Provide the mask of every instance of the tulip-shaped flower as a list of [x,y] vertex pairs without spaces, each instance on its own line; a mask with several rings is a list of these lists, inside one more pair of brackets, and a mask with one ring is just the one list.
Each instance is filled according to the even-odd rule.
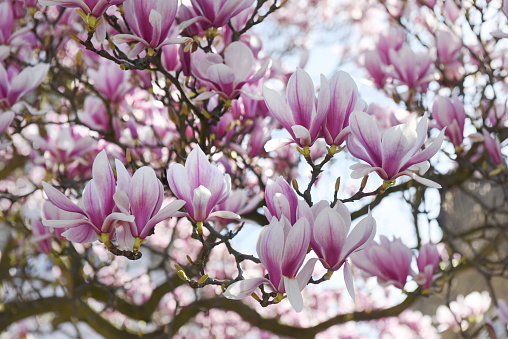
[[417,171],[421,174],[425,173],[430,166],[428,160],[439,151],[444,137],[444,129],[439,135],[423,152],[421,148],[426,139],[428,122],[426,116],[422,117],[415,131],[405,123],[387,129],[381,137],[375,118],[361,111],[355,111],[351,114],[350,121],[351,132],[347,140],[347,146],[350,153],[359,159],[366,161],[370,165],[362,164],[355,164],[350,167],[353,171],[351,177],[356,179],[361,178],[374,171],[385,181],[392,181],[403,175],[409,176],[420,183],[435,188],[440,188],[440,185],[430,180],[420,177],[411,171]]
[[263,227],[258,237],[256,249],[261,262],[266,268],[268,272],[269,279],[263,278],[256,278],[239,281],[230,285],[224,293],[225,297],[231,299],[241,299],[252,294],[257,287],[262,283],[266,283],[270,284],[273,290],[281,294],[286,293],[291,304],[298,313],[303,309],[303,299],[300,291],[306,286],[312,274],[313,269],[317,259],[313,258],[308,261],[301,271],[300,270],[306,255],[311,236],[311,229],[309,223],[306,218],[300,218],[293,227],[284,216],[279,222],[274,216],[268,226]]
[[331,146],[340,146],[350,132],[349,123],[350,114],[355,110],[360,110],[368,108],[358,94],[358,89],[354,81],[348,73],[340,71],[333,75],[329,81],[330,91],[330,104],[322,131],[324,137],[327,144]]
[[412,252],[400,239],[396,239],[389,241],[385,236],[381,236],[379,245],[377,242],[371,243],[369,247],[361,251],[354,253],[351,257],[353,264],[371,276],[376,276],[380,282],[386,285],[392,284],[398,288],[403,289],[411,270]]
[[425,244],[421,246],[417,260],[417,265],[420,273],[414,276],[414,280],[426,290],[430,288],[434,279],[434,274],[439,264],[440,260],[439,254],[436,245],[432,244]]
[[249,7],[253,4],[254,0],[191,0],[192,5],[195,10],[201,17],[201,26],[204,28],[214,27],[219,28],[227,24],[230,19]]
[[457,97],[455,96],[451,99],[441,96],[437,96],[433,102],[432,116],[436,121],[436,125],[439,129],[443,129],[446,127],[445,135],[449,138],[456,148],[460,147],[463,141],[463,137],[466,115],[462,101]]
[[194,64],[193,71],[197,78],[206,83],[213,90],[201,93],[195,100],[203,100],[208,99],[214,95],[217,94],[226,99],[236,99],[242,92],[242,88],[245,84],[259,81],[264,75],[270,63],[269,60],[264,61],[260,67],[256,70],[254,68],[256,61],[250,48],[242,42],[232,42],[226,49],[224,53],[224,59],[220,56],[216,54],[207,54],[199,62],[194,58]]
[[312,228],[312,235],[310,243],[312,248],[324,266],[330,273],[339,270],[345,263],[344,272],[344,276],[347,288],[349,293],[353,299],[355,298],[354,287],[350,265],[346,259],[354,252],[360,251],[370,244],[376,233],[376,223],[369,210],[369,215],[365,218],[349,233],[351,225],[351,218],[348,210],[343,203],[339,201],[335,207],[331,208],[325,200],[313,206],[312,211],[317,215],[314,220]]
[[283,177],[279,177],[276,181],[269,180],[266,187],[265,196],[266,205],[264,208],[264,212],[267,219],[271,221],[274,216],[280,221],[283,215],[289,220],[292,225],[298,220],[297,212],[299,203],[296,193],[286,181]]
[[102,17],[108,8],[114,5],[122,4],[125,0],[39,0],[39,4],[42,6],[51,6],[53,5],[74,8],[78,8],[78,12],[85,22],[91,29],[95,29],[97,41],[102,42],[106,37],[106,24]]
[[228,174],[224,174],[215,166],[208,161],[207,157],[200,147],[196,146],[189,154],[186,161],[185,166],[178,164],[174,164],[170,166],[167,172],[168,183],[173,194],[178,198],[186,201],[185,207],[187,211],[185,215],[198,224],[198,232],[202,226],[202,223],[213,217],[219,217],[227,219],[239,219],[240,217],[235,213],[227,211],[212,211],[218,204],[223,202],[229,197],[231,190],[231,180]]
[[116,43],[136,43],[135,47],[128,53],[128,58],[134,58],[145,49],[149,48],[149,55],[153,55],[154,50],[158,49],[167,44],[175,44],[191,42],[191,38],[169,38],[171,28],[175,20],[178,4],[178,0],[126,0],[123,6],[126,20],[134,35],[130,34],[119,34],[112,37],[112,40]]
[[298,68],[296,72],[291,76],[287,85],[285,101],[277,92],[266,87],[263,87],[263,94],[268,108],[273,117],[291,134],[292,140],[271,140],[265,146],[265,151],[272,151],[288,144],[294,142],[299,146],[304,148],[305,152],[309,152],[308,148],[316,141],[319,136],[330,105],[330,90],[327,78],[321,75],[321,86],[317,101],[314,92],[314,85],[310,76],[302,69]]
[[434,77],[434,72],[432,68],[433,60],[427,53],[414,53],[408,46],[404,46],[398,51],[390,50],[390,64],[393,65],[395,71],[393,75],[395,79],[399,80],[403,84],[407,85],[410,89],[414,89],[420,91],[425,92],[429,83]]
[[49,70],[49,64],[40,64],[36,66],[24,68],[20,73],[15,67],[11,66],[7,70],[1,62],[0,65],[0,108],[5,107],[10,108],[22,97],[37,88],[45,78]]
[[486,130],[482,127],[482,132],[484,139],[484,146],[491,158],[494,164],[501,168],[503,167],[503,155],[501,152],[501,146],[499,138],[497,136],[493,136]]
[[125,95],[132,87],[129,81],[130,73],[123,70],[115,63],[108,60],[103,62],[102,62],[97,70],[90,69],[88,72],[90,79],[93,80],[93,85],[101,95],[112,103],[118,104],[122,102]]
[[118,211],[115,204],[113,197],[115,193],[115,178],[105,151],[101,151],[95,159],[92,168],[92,179],[86,184],[83,195],[83,208],[70,201],[64,194],[45,182],[42,183],[43,188],[50,201],[57,207],[65,211],[76,213],[83,215],[84,219],[62,220],[47,220],[43,221],[44,225],[50,227],[66,227],[70,228],[63,234],[67,239],[74,242],[83,243],[91,242],[99,236],[106,244],[115,231],[115,225],[120,222],[133,222],[135,217]]
[[153,169],[146,166],[139,168],[132,177],[130,175],[120,161],[117,158],[115,162],[117,173],[117,188],[114,198],[118,207],[124,214],[134,216],[134,220],[130,222],[119,223],[116,227],[116,238],[120,249],[136,251],[152,229],[160,222],[173,216],[179,209],[185,205],[185,201],[179,200],[174,201],[161,209],[164,196],[164,192],[162,184],[157,178]]

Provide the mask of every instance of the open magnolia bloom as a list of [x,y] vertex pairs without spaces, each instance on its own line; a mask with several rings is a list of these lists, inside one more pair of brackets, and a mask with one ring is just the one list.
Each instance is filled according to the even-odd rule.
[[359,179],[372,172],[376,172],[384,181],[392,181],[400,176],[407,175],[424,185],[435,188],[442,187],[437,183],[419,176],[414,173],[416,171],[423,175],[431,166],[428,160],[438,152],[443,141],[445,129],[441,131],[437,138],[425,149],[421,150],[427,136],[428,120],[426,116],[422,117],[415,130],[406,124],[402,124],[389,128],[381,135],[376,123],[375,118],[362,111],[355,111],[351,114],[350,121],[351,133],[347,139],[347,148],[352,155],[367,162],[369,164],[355,164],[350,167],[353,171],[350,176],[355,179]]
[[269,225],[263,227],[258,237],[256,249],[262,264],[267,268],[269,279],[263,278],[258,278],[248,279],[236,282],[230,285],[224,293],[225,297],[231,299],[241,299],[251,295],[258,286],[263,283],[267,283],[271,286],[273,290],[281,294],[286,293],[289,301],[294,309],[299,313],[303,308],[303,300],[301,292],[307,284],[312,274],[314,266],[318,259],[314,258],[310,259],[300,271],[300,268],[303,263],[310,243],[311,233],[311,229],[307,218],[300,218],[292,227],[288,219],[283,216],[280,221],[274,216]]

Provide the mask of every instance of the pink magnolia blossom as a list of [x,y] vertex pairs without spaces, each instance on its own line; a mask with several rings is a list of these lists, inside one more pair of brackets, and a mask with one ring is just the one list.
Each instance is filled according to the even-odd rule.
[[225,297],[231,299],[241,299],[251,295],[258,286],[263,283],[268,283],[273,289],[279,293],[287,293],[288,299],[295,310],[299,313],[303,308],[303,299],[300,291],[306,286],[312,274],[313,268],[317,260],[314,258],[309,260],[304,267],[300,270],[305,258],[310,241],[311,235],[311,229],[309,223],[306,218],[300,218],[292,227],[288,220],[284,217],[279,221],[274,216],[268,226],[263,227],[258,237],[256,249],[258,255],[262,263],[266,268],[268,272],[269,279],[263,278],[258,278],[248,279],[236,282],[230,285],[224,293]]
[[145,0],[141,1],[135,0],[126,0],[123,6],[126,20],[134,35],[130,34],[119,34],[112,37],[112,40],[116,43],[129,43],[133,42],[137,45],[128,53],[128,58],[133,58],[140,54],[144,49],[148,48],[152,50],[149,54],[153,54],[153,50],[156,50],[167,44],[177,44],[191,42],[191,38],[169,38],[170,30],[175,21],[175,17],[177,12],[178,0]]
[[200,18],[200,25],[205,29],[212,27],[219,28],[227,24],[230,19],[251,6],[254,2],[254,0],[191,0],[192,6]]
[[350,75],[342,70],[333,75],[329,81],[330,91],[330,104],[322,130],[323,135],[327,144],[330,145],[340,146],[350,132],[349,123],[349,117],[353,110],[363,110],[367,108],[366,104],[359,96],[356,84]]
[[130,77],[130,73],[122,70],[118,64],[108,60],[101,63],[97,70],[89,69],[88,74],[98,92],[106,99],[115,104],[118,104],[122,102],[125,95],[131,88],[129,81]]
[[229,197],[231,190],[231,180],[228,174],[223,175],[219,169],[208,161],[207,157],[200,147],[196,146],[189,154],[185,163],[185,167],[180,164],[174,164],[170,166],[167,172],[168,183],[172,192],[177,198],[185,201],[186,215],[194,222],[204,222],[213,217],[220,217],[228,219],[239,219],[238,214],[227,211],[216,211],[212,212],[217,205],[223,202]]
[[293,189],[281,175],[276,181],[269,180],[266,187],[265,196],[266,206],[263,207],[267,220],[271,220],[274,217],[281,221],[282,216],[286,217],[292,225],[299,219],[298,211],[299,201],[295,191]]
[[484,139],[484,145],[491,158],[495,165],[500,166],[502,166],[503,162],[503,155],[501,152],[501,146],[499,138],[496,136],[492,136],[486,129],[482,128],[482,132]]
[[46,227],[41,223],[40,219],[34,216],[30,218],[30,222],[32,230],[32,242],[36,243],[40,251],[46,254],[52,253],[52,237],[50,229]]
[[441,64],[443,64],[446,77],[452,80],[460,80],[464,72],[463,66],[460,60],[462,45],[462,41],[454,34],[448,31],[438,31],[436,34],[436,46],[438,59]]
[[[22,45],[26,43],[25,38],[26,34],[30,34],[32,27],[26,26],[21,28],[15,29],[16,19],[14,11],[12,6],[14,6],[9,2],[2,2],[0,5],[0,45],[4,45],[17,46]],[[5,51],[9,52],[8,47]],[[6,58],[0,58],[1,61]]]
[[502,299],[497,299],[498,312],[497,312],[499,320],[500,320],[506,325],[508,325],[508,306],[506,302]]
[[98,97],[92,96],[87,96],[84,102],[84,106],[83,110],[79,110],[77,113],[79,120],[87,126],[93,129],[101,131],[108,132],[111,130],[110,122],[106,106],[103,101],[103,100]]
[[462,146],[464,129],[466,115],[463,103],[459,98],[455,96],[451,99],[440,96],[436,96],[432,110],[432,116],[436,121],[436,127],[440,129],[446,128],[445,134],[456,147]]
[[418,275],[415,275],[414,280],[426,290],[430,288],[434,280],[434,274],[439,264],[440,260],[439,253],[435,244],[425,244],[420,247],[417,262],[419,273]]
[[[248,189],[236,189],[232,190],[230,196],[226,200],[222,202],[217,205],[217,209],[221,211],[228,211],[236,214],[241,216],[250,212],[257,208],[260,199],[259,195],[255,195],[249,194]],[[217,223],[222,225],[226,225],[233,220],[229,219],[217,218]]]
[[369,164],[355,164],[350,167],[353,171],[350,177],[358,179],[374,171],[385,181],[391,181],[400,176],[406,175],[421,183],[430,187],[441,188],[439,184],[416,175],[413,171],[417,171],[421,174],[425,173],[430,166],[428,160],[438,152],[444,139],[444,128],[434,141],[424,150],[420,150],[427,136],[427,127],[428,123],[426,115],[421,119],[415,131],[406,124],[401,124],[387,129],[382,136],[374,118],[366,113],[359,111],[355,111],[351,114],[350,121],[351,132],[347,140],[347,146],[350,153],[357,158],[365,161]]
[[404,289],[406,282],[411,270],[412,252],[400,239],[396,239],[389,241],[385,236],[381,236],[379,243],[375,242],[371,243],[368,248],[366,248],[362,251],[357,252],[351,255],[352,263],[371,276],[376,276],[381,283],[388,285],[393,284],[396,288]]
[[352,253],[360,251],[367,247],[372,241],[376,232],[376,223],[369,210],[369,215],[365,218],[350,232],[351,224],[351,219],[349,211],[344,204],[339,201],[333,209],[326,201],[322,201],[312,207],[312,211],[315,216],[314,222],[311,223],[312,229],[312,234],[310,245],[322,263],[325,268],[331,271],[338,271],[344,264],[344,276],[347,288],[349,293],[354,300],[355,296],[351,269],[347,259]]
[[38,64],[37,66],[24,68],[20,73],[16,67],[12,66],[6,69],[4,65],[0,62],[0,107],[11,107],[22,97],[28,93],[31,92],[39,86],[45,78],[49,70],[50,64]]
[[365,59],[364,64],[369,74],[373,80],[377,88],[383,88],[387,82],[390,74],[387,70],[387,65],[384,64],[380,55],[377,51],[374,50],[365,52]]
[[271,140],[265,146],[265,151],[271,151],[293,142],[302,147],[310,147],[320,135],[321,129],[330,105],[330,88],[326,78],[321,74],[321,83],[319,95],[317,101],[314,92],[314,85],[310,76],[303,69],[298,68],[296,72],[291,76],[287,85],[286,94],[286,99],[284,99],[275,91],[263,86],[263,94],[269,110],[273,117],[291,134],[292,140]]
[[199,61],[195,58],[193,62],[193,71],[197,78],[198,78],[210,87],[211,91],[202,92],[195,100],[206,100],[217,94],[226,99],[236,99],[241,93],[245,93],[241,88],[246,84],[257,82],[264,76],[270,64],[269,60],[265,60],[257,70],[255,70],[256,60],[251,50],[244,43],[236,41],[232,43],[225,49],[224,58],[216,54],[207,54]]
[[443,11],[445,16],[449,21],[453,23],[459,18],[460,14],[460,10],[457,6],[454,0],[445,0],[444,3],[443,7]]
[[125,214],[117,210],[113,197],[115,193],[115,179],[105,151],[101,151],[95,159],[92,169],[92,174],[93,178],[86,184],[83,195],[83,207],[76,205],[62,193],[46,182],[42,183],[43,188],[50,201],[56,206],[64,211],[76,213],[83,215],[84,219],[62,220],[47,220],[43,221],[44,225],[50,227],[66,227],[70,228],[63,234],[67,239],[74,242],[83,243],[91,242],[103,234],[107,234],[111,237],[114,233],[116,224],[120,222],[134,222],[134,216]]
[[116,192],[113,197],[119,210],[126,215],[131,215],[134,217],[132,221],[126,221],[120,222],[115,225],[116,238],[120,249],[131,250],[137,251],[141,242],[147,237],[152,229],[160,222],[173,216],[179,209],[185,205],[185,201],[177,200],[172,202],[161,209],[164,196],[164,190],[162,184],[151,167],[144,166],[138,169],[131,178],[130,175],[125,168],[122,162],[117,159],[115,161],[117,176],[117,185]]
[[125,0],[39,0],[39,4],[42,6],[60,6],[74,8],[79,8],[78,12],[82,17],[90,28],[95,29],[97,41],[101,42],[104,41],[106,37],[106,24],[102,17],[108,8],[114,5],[122,4]]
[[412,51],[409,46],[404,46],[398,51],[390,50],[390,64],[393,65],[394,69],[393,77],[403,84],[408,86],[410,89],[414,89],[420,91],[425,92],[430,81],[434,79],[435,72],[432,68],[433,61],[428,53],[421,52],[417,53]]

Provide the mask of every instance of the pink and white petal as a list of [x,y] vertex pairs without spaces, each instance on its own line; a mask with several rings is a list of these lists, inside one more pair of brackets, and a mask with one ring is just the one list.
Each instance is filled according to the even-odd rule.
[[127,43],[129,44],[133,42],[137,42],[141,43],[147,47],[150,46],[148,42],[142,38],[131,34],[119,34],[112,36],[111,39],[115,44]]
[[139,55],[142,51],[151,46],[148,45],[147,47],[144,42],[140,42],[136,44],[133,49],[128,52],[128,58],[133,59]]
[[[334,208],[335,211],[338,212],[344,221],[345,224],[347,228],[347,233],[349,233],[349,231],[351,224],[351,216],[349,211],[345,204],[340,201],[337,201],[337,203]],[[327,204],[329,203],[327,202],[326,202]]]
[[95,29],[95,37],[99,43],[101,43],[105,40],[106,36],[106,23],[104,19]]
[[[351,113],[350,120],[350,126],[352,133],[359,143],[364,148],[370,159],[379,167],[382,163],[382,157],[381,136],[376,121],[373,117],[362,111],[355,110]],[[352,149],[349,150],[353,153]]]
[[180,164],[176,163],[171,165],[167,171],[167,178],[169,186],[174,195],[179,199],[183,199],[189,202],[191,201],[191,189],[188,181],[187,174],[184,166]]
[[265,144],[264,148],[266,152],[270,152],[286,146],[290,144],[296,142],[290,139],[272,139],[274,140],[270,140]]
[[199,221],[203,222],[207,220],[208,216],[207,211],[209,201],[212,195],[209,189],[201,185],[194,190],[192,202],[194,214],[193,217],[194,221],[199,222]]
[[350,296],[352,297],[353,301],[355,301],[355,297],[354,282],[351,268],[348,262],[349,261],[346,261],[344,267],[344,277],[346,288]]
[[302,290],[305,288],[309,281],[312,275],[314,268],[314,267],[318,260],[318,258],[310,258],[306,263],[297,275],[296,280],[298,281],[299,289]]
[[101,228],[101,233],[111,233],[114,227],[117,222],[134,222],[135,220],[134,216],[118,212],[115,212],[110,214],[105,218]]
[[97,234],[94,229],[94,228],[87,224],[83,224],[83,225],[71,228],[60,234],[68,240],[77,243],[90,243],[97,240]]
[[163,200],[163,192],[158,188],[159,182],[153,169],[147,166],[143,166],[135,172],[131,180],[128,192],[131,213],[135,216],[138,227],[143,227],[153,215],[158,212],[159,207],[158,202]]
[[267,70],[271,65],[271,60],[269,59],[265,61],[264,61],[260,68],[250,77],[247,80],[248,84],[249,83],[255,82],[261,79],[265,74]]
[[441,147],[442,143],[444,139],[446,127],[440,133],[436,139],[432,143],[432,144],[427,147],[422,151],[419,152],[406,163],[402,169],[404,170],[415,164],[417,164],[430,159],[432,157],[438,152]]
[[292,113],[290,108],[286,102],[276,91],[266,87],[267,86],[263,86],[263,95],[267,106],[272,116],[276,119],[282,124],[284,128],[290,131],[292,126],[296,124]]
[[276,290],[268,279],[264,278],[254,278],[238,281],[230,285],[223,294],[225,298],[236,300],[242,299],[251,295],[259,285],[263,283],[267,283],[271,285],[274,290]]
[[115,166],[117,174],[117,190],[122,190],[120,191],[128,192],[128,190],[130,183],[131,177],[124,165],[120,160],[116,159],[115,160]]
[[43,181],[42,183],[43,189],[46,194],[51,202],[56,206],[61,209],[69,212],[73,212],[81,214],[86,216],[86,214],[80,207],[73,203],[62,193],[47,183]]
[[341,259],[346,259],[352,252],[361,250],[370,244],[374,237],[376,232],[376,221],[372,216],[369,209],[369,214],[357,224],[347,238],[341,254]]
[[426,173],[430,167],[430,163],[429,161],[426,161],[419,163],[411,166],[411,167],[408,168],[408,170],[415,172],[422,175]]
[[156,226],[159,223],[171,217],[176,216],[177,212],[187,203],[182,200],[175,200],[163,208],[155,215],[151,218],[143,228],[139,235],[140,238],[144,239],[152,228]]
[[347,232],[348,230],[343,219],[341,218],[340,214],[331,208],[325,208],[319,213],[314,222],[314,226],[312,232],[312,236],[314,240],[314,244],[317,246],[316,253],[320,258],[324,259],[329,266],[333,266],[337,264],[341,258],[341,250],[344,246],[347,238]]
[[295,277],[304,260],[310,243],[311,231],[309,221],[305,218],[300,218],[289,231],[285,239],[284,248],[284,255],[282,261],[281,269],[284,276]]
[[232,69],[235,75],[236,79],[241,81],[245,80],[251,71],[252,67],[254,63],[254,57],[251,49],[241,42],[237,41],[230,44],[226,49],[224,55],[224,63]]
[[294,125],[293,127],[292,125],[292,130],[297,142],[301,146],[310,146],[312,142],[311,138],[311,134],[309,130],[306,128],[300,125]]
[[24,69],[16,76],[12,80],[8,96],[11,104],[13,104],[21,97],[30,92],[39,86],[45,78],[49,70],[50,66],[49,64],[39,64],[33,67],[28,67]]
[[213,217],[221,218],[226,219],[240,219],[240,216],[237,214],[233,212],[227,211],[216,211],[211,213],[210,212],[209,219]]
[[10,46],[2,45],[0,45],[0,61],[2,61],[6,59],[9,56],[10,52]]
[[288,104],[293,114],[294,120],[294,124],[301,125],[310,128],[310,126],[314,117],[313,113],[315,110],[315,104],[314,85],[312,80],[308,73],[298,67],[297,70],[290,78],[287,85],[286,96]]
[[130,214],[130,203],[129,198],[126,192],[124,191],[118,190],[113,196],[113,200],[115,201],[116,205],[120,211],[121,212],[125,214]]
[[300,288],[298,282],[296,278],[289,278],[285,276],[284,277],[284,285],[288,299],[292,306],[296,312],[301,312],[303,309],[303,299]]
[[149,22],[152,26],[152,38],[149,44],[152,48],[156,48],[159,44],[161,36],[162,22],[162,15],[157,10],[153,9],[150,11],[149,18]]
[[376,169],[381,169],[378,167],[373,167],[369,165],[365,164],[359,164],[354,164],[350,166],[350,169],[354,171],[350,175],[352,179],[360,179],[372,172],[376,171]]
[[105,150],[102,150],[96,157],[92,166],[92,172],[93,180],[96,186],[97,190],[98,197],[102,205],[101,209],[107,213],[113,209],[114,203],[113,199],[112,199],[116,189],[116,184],[114,175],[111,167]]
[[270,279],[277,284],[281,279],[281,266],[283,255],[283,246],[281,246],[281,239],[284,239],[284,232],[282,224],[273,216],[269,225],[262,228],[261,232],[259,233],[256,245],[256,251],[262,263],[266,268],[268,270]]
[[191,38],[185,37],[175,37],[173,38],[168,38],[161,43],[157,48],[164,47],[162,46],[168,45],[181,44],[185,44],[189,43],[193,41]]
[[85,224],[93,228],[95,228],[88,220],[84,219],[72,219],[68,220],[42,220],[42,224],[47,227],[56,228],[71,228],[80,226]]
[[193,99],[197,101],[202,101],[207,100],[214,96],[218,94],[219,93],[215,92],[206,91],[202,93],[201,93],[196,97]]
[[9,127],[13,120],[15,116],[15,113],[11,111],[6,111],[8,112],[0,113],[0,133],[2,133]]
[[128,251],[132,251],[135,243],[135,238],[132,234],[129,227],[126,225],[122,225],[120,226],[115,228],[115,239],[117,240],[118,246],[119,249]]
[[416,174],[409,171],[405,171],[400,174],[411,176],[410,177],[419,183],[431,188],[435,188],[439,189],[443,187],[439,184],[431,180],[421,177]]
[[331,96],[330,89],[328,81],[325,76],[321,74],[320,83],[320,88],[318,96],[317,110],[316,115],[313,120],[311,126],[311,135],[314,136],[318,133],[326,118],[330,104]]

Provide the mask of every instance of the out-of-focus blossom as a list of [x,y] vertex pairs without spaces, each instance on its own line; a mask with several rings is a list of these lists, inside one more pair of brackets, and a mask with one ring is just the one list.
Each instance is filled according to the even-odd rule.
[[351,218],[348,210],[343,203],[339,201],[334,208],[331,208],[325,200],[312,207],[312,211],[315,216],[314,222],[312,224],[312,235],[310,243],[312,248],[322,263],[325,268],[331,271],[336,271],[344,265],[344,276],[347,288],[349,293],[354,300],[355,296],[353,280],[350,266],[346,259],[354,252],[360,251],[370,244],[376,233],[376,223],[369,210],[369,215],[365,218],[349,233],[351,226]]
[[215,217],[219,217],[227,219],[239,219],[240,217],[235,213],[227,211],[212,211],[218,204],[223,202],[229,197],[231,190],[231,180],[228,174],[222,174],[218,167],[213,165],[208,161],[207,157],[200,147],[196,146],[189,154],[185,163],[185,167],[180,164],[174,164],[170,166],[167,172],[168,183],[173,194],[179,199],[186,201],[185,207],[187,212],[184,214],[197,223],[206,221],[210,218]]
[[393,77],[398,80],[402,84],[407,85],[410,89],[414,89],[420,91],[425,92],[430,81],[434,79],[435,72],[432,68],[433,61],[428,53],[421,52],[417,53],[413,51],[408,46],[404,46],[398,51],[390,50],[390,64],[393,65],[394,69]]
[[436,44],[437,54],[439,62],[443,65],[445,74],[448,79],[455,80],[459,80],[464,73],[464,69],[462,64],[460,60],[460,56],[462,45],[462,41],[454,34],[449,31],[438,31],[436,34]]
[[192,5],[196,13],[200,19],[200,25],[205,29],[212,27],[219,28],[227,24],[230,19],[251,6],[254,2],[254,0],[191,0]]
[[484,139],[484,144],[485,148],[489,154],[494,164],[501,167],[503,164],[503,155],[501,152],[501,146],[499,138],[496,136],[492,136],[486,129],[482,128],[482,132]]
[[314,85],[310,76],[302,69],[298,68],[296,72],[291,76],[287,85],[286,94],[286,99],[284,99],[275,91],[264,86],[263,89],[263,94],[268,108],[273,117],[277,119],[286,130],[291,134],[292,140],[285,139],[281,140],[271,140],[265,146],[265,151],[271,151],[284,146],[290,143],[294,142],[301,147],[310,147],[316,140],[319,136],[330,105],[330,90],[327,78],[321,75],[321,84],[318,99],[314,96]]
[[379,282],[385,285],[392,285],[403,290],[411,270],[412,252],[400,239],[395,239],[390,241],[384,236],[380,236],[380,243],[372,242],[369,246],[363,250],[352,254],[351,259],[354,265],[358,267],[369,275],[377,277]]
[[132,221],[127,221],[116,223],[115,228],[116,238],[120,249],[131,250],[137,251],[142,241],[148,236],[150,231],[160,222],[173,216],[179,209],[185,205],[185,201],[179,200],[174,201],[161,209],[164,190],[162,184],[151,167],[144,166],[138,169],[131,178],[125,167],[117,158],[115,162],[117,174],[117,188],[114,197],[116,203],[121,212],[134,217]]
[[199,62],[194,58],[193,71],[196,76],[210,87],[211,91],[205,91],[198,96],[195,100],[205,100],[210,98],[217,93],[225,99],[235,99],[242,93],[247,93],[241,90],[245,84],[257,82],[263,77],[270,64],[270,60],[265,60],[259,68],[255,70],[256,61],[251,50],[243,43],[236,41],[229,45],[224,52],[224,59],[219,55],[210,53],[205,55]]
[[12,106],[22,97],[28,93],[31,92],[39,86],[45,78],[49,70],[50,64],[39,64],[33,67],[26,67],[20,72],[16,67],[12,66],[6,69],[4,65],[0,62],[0,107],[6,107],[8,108]]
[[390,64],[390,50],[397,51],[401,49],[405,42],[407,38],[407,34],[405,30],[400,28],[396,28],[385,34],[381,34],[376,44],[376,52],[380,55],[381,61],[385,64]]
[[460,328],[462,331],[467,329],[470,323],[476,323],[481,321],[485,313],[490,307],[491,303],[491,299],[487,291],[480,292],[474,291],[465,297],[462,295],[458,295],[456,301],[450,302],[449,308],[443,304],[439,306],[436,311],[436,321],[441,324],[437,329],[444,330],[449,328],[458,329],[460,324]]
[[432,244],[425,244],[420,247],[418,256],[417,261],[417,265],[419,270],[419,274],[414,276],[414,280],[426,290],[430,288],[434,279],[434,274],[439,264],[440,260],[439,254],[436,245]]
[[162,46],[161,51],[162,52],[161,57],[161,62],[163,67],[168,71],[174,71],[180,69],[181,65],[179,59],[179,50],[182,46],[174,44],[170,44]]
[[43,253],[48,254],[52,252],[52,248],[51,244],[52,240],[52,236],[49,228],[45,227],[40,220],[40,219],[34,216],[30,218],[30,222],[32,230],[32,242],[36,243],[38,247]]
[[350,177],[358,179],[374,171],[385,181],[391,181],[402,175],[406,175],[421,183],[430,187],[441,188],[439,184],[416,175],[413,171],[417,171],[421,174],[425,173],[430,166],[428,160],[438,152],[444,139],[444,129],[439,135],[424,151],[420,150],[427,136],[427,128],[428,122],[426,116],[422,117],[415,131],[406,124],[397,125],[386,130],[382,136],[373,117],[364,112],[355,111],[351,114],[350,121],[351,132],[347,140],[347,146],[350,153],[359,159],[366,161],[369,164],[355,164],[350,167],[353,171]]
[[459,18],[460,14],[460,10],[456,5],[454,0],[445,0],[444,3],[443,7],[443,11],[445,16],[450,22],[455,23],[455,21]]
[[[257,206],[260,200],[260,196],[256,195],[252,196],[247,189],[236,189],[232,190],[230,196],[226,200],[222,202],[217,205],[217,209],[221,211],[228,211],[236,214],[241,216],[250,212],[257,208]],[[226,219],[218,218],[217,222],[222,225],[226,225],[232,220]]]
[[373,80],[377,88],[383,88],[385,85],[389,76],[389,72],[387,71],[387,67],[382,61],[381,57],[377,51],[372,50],[365,53],[365,59],[364,63],[366,68]]
[[46,182],[42,183],[43,188],[50,201],[56,206],[64,211],[82,214],[85,218],[81,219],[65,220],[44,220],[43,225],[50,227],[68,227],[69,229],[63,234],[68,240],[79,243],[87,243],[96,240],[98,236],[106,235],[111,238],[115,231],[115,225],[120,222],[134,222],[134,217],[117,211],[113,196],[115,193],[115,179],[105,151],[101,151],[97,156],[93,164],[92,173],[93,178],[89,181],[85,187],[83,195],[83,208],[74,203],[62,193]]
[[[21,45],[25,43],[24,39],[25,35],[31,31],[32,27],[28,26],[23,27],[15,29],[16,18],[12,6],[14,5],[9,2],[5,1],[0,4],[0,45],[17,46]],[[5,50],[9,54],[9,49],[7,46]],[[0,57],[0,61],[4,59]]]
[[79,120],[90,128],[101,131],[108,132],[111,130],[109,118],[108,114],[107,109],[102,99],[98,97],[92,96],[88,96],[84,102],[84,106],[83,110],[79,110],[77,113]]
[[461,146],[463,139],[464,128],[466,116],[463,103],[459,98],[455,96],[451,99],[437,95],[433,103],[432,116],[435,119],[437,128],[442,130],[446,127],[445,135],[448,137],[455,147]]
[[108,8],[114,5],[122,4],[125,0],[39,0],[39,4],[42,6],[60,6],[74,8],[79,8],[78,12],[82,17],[85,22],[90,28],[95,30],[97,40],[100,42],[104,41],[106,36],[106,23],[102,17]]
[[125,94],[130,90],[131,86],[129,82],[130,74],[120,68],[120,66],[111,61],[107,60],[102,62],[97,70],[91,69],[88,72],[90,78],[93,82],[94,87],[96,88],[103,97],[113,103],[117,104],[123,101]]
[[497,299],[498,312],[497,312],[499,320],[500,320],[506,325],[508,325],[508,306],[506,302],[502,299]]
[[128,58],[133,58],[140,54],[144,49],[148,48],[150,56],[158,49],[167,44],[174,44],[187,43],[193,40],[189,38],[179,38],[169,37],[171,28],[175,20],[178,4],[178,0],[145,0],[141,1],[135,0],[126,0],[123,6],[126,20],[134,35],[130,34],[117,34],[111,38],[116,43],[135,43],[134,48],[128,52]]
[[268,271],[269,279],[263,278],[256,278],[239,281],[230,285],[224,293],[225,297],[231,299],[241,299],[251,295],[258,286],[263,283],[269,283],[275,292],[282,293],[287,293],[288,299],[295,310],[299,313],[303,308],[303,300],[301,292],[308,282],[317,259],[314,258],[309,260],[304,267],[300,270],[306,255],[311,236],[311,229],[309,223],[306,218],[300,218],[292,227],[288,220],[284,217],[279,221],[274,216],[268,226],[263,227],[258,237],[256,249],[259,257],[262,263]]
[[327,144],[330,145],[340,146],[350,132],[349,123],[349,117],[353,110],[363,110],[367,108],[366,104],[359,96],[356,84],[350,75],[344,71],[339,71],[332,76],[329,81],[330,91],[330,104],[322,130],[323,135]]

